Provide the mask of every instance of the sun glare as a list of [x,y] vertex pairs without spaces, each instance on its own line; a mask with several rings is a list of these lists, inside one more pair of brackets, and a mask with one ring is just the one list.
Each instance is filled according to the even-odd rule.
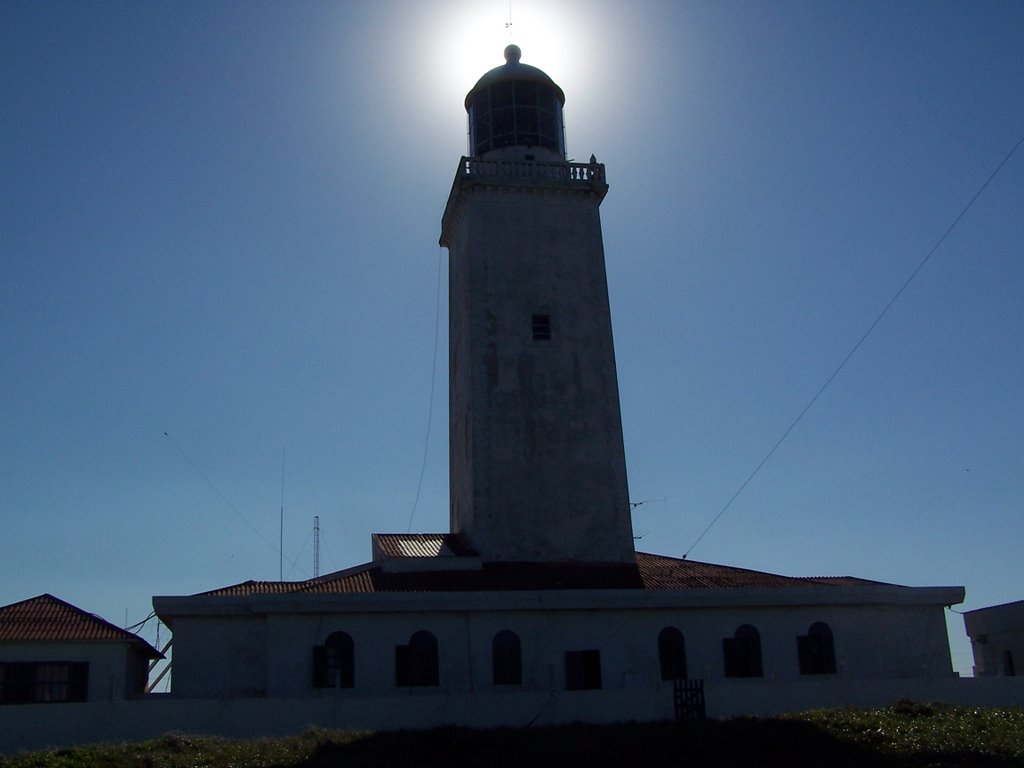
[[493,68],[504,64],[503,49],[512,42],[523,50],[522,62],[542,69],[569,94],[567,83],[574,87],[573,97],[579,94],[581,75],[591,64],[592,51],[586,46],[585,32],[586,28],[585,5],[516,0],[512,5],[511,23],[508,0],[451,2],[426,13],[419,27],[427,33],[416,44],[436,75],[438,93],[432,94],[447,99],[457,93],[460,101],[483,74]]
[[394,71],[384,77],[402,89],[402,97],[420,125],[421,134],[439,137],[435,141],[466,141],[466,115],[462,107],[465,96],[485,73],[504,64],[503,50],[512,42],[522,49],[522,63],[542,69],[566,93],[566,131],[568,152],[588,155],[597,149],[585,138],[586,147],[577,147],[575,125],[600,126],[607,136],[610,126],[605,105],[613,84],[619,78],[623,63],[608,53],[620,43],[621,11],[596,0],[513,0],[510,21],[508,0],[454,0],[410,5],[410,16],[394,29],[395,35],[385,69]]

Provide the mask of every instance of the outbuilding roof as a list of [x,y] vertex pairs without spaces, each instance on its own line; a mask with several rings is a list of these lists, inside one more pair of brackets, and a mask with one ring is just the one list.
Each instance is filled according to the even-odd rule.
[[43,594],[36,597],[0,607],[0,642],[117,641],[137,643],[150,658],[163,658],[161,654],[141,637],[118,627],[95,615],[85,611],[50,594]]
[[421,533],[396,534],[376,533],[372,535],[375,551],[379,550],[382,556],[390,558],[455,557],[478,557],[479,555],[465,537],[459,534],[443,534]]

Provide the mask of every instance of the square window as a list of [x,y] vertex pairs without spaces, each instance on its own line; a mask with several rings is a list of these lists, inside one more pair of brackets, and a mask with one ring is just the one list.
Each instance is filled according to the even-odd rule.
[[580,651],[566,651],[565,656],[566,690],[596,690],[602,688],[600,650],[582,650]]
[[49,702],[78,702],[88,700],[88,670],[89,666],[87,662],[14,662],[12,663],[0,663],[0,704],[44,703]]
[[531,321],[532,331],[532,338],[536,341],[550,341],[552,337],[551,328],[551,316],[548,314],[534,314]]
[[439,686],[439,669],[437,640],[431,632],[419,631],[412,636],[408,645],[399,645],[395,647],[396,687]]

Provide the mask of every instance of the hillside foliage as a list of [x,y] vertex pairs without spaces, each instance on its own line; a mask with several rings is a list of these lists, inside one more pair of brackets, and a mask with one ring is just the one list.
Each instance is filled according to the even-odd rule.
[[902,702],[886,708],[821,710],[776,718],[747,718],[689,723],[628,724],[605,726],[581,725],[520,729],[477,730],[461,728],[443,728],[422,732],[361,733],[312,729],[298,736],[277,739],[241,740],[173,735],[138,743],[90,746],[0,757],[0,768],[341,768],[369,766],[533,766],[537,765],[590,766],[648,764],[660,766],[804,766],[906,768],[944,767],[971,768],[1024,767],[1024,709],[972,708]]

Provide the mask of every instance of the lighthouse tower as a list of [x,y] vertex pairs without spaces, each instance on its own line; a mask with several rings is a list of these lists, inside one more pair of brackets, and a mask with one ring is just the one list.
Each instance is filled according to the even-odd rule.
[[562,116],[564,93],[542,70],[520,63],[521,50],[512,44],[505,51],[506,63],[483,75],[466,97],[471,156],[461,158],[442,220],[440,244],[449,250],[450,438],[450,531],[464,535],[485,561],[634,563],[634,553],[599,207],[608,189],[603,164],[566,162]]

